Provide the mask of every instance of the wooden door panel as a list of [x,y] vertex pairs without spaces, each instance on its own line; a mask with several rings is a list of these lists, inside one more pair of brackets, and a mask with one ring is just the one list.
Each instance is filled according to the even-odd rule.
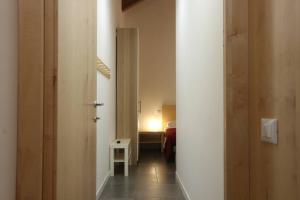
[[[88,45],[88,77],[88,84],[87,88],[88,94],[88,103],[96,101],[97,97],[97,73],[96,69],[97,51],[97,8],[97,0],[89,0],[87,9],[88,15]],[[95,106],[88,106],[88,143],[87,141],[88,147],[88,164],[87,168],[89,169],[87,173],[86,180],[86,187],[87,195],[86,199],[90,200],[96,200],[96,148],[97,150],[96,141],[96,123],[93,121],[97,114]]]
[[95,148],[96,150],[95,139],[95,124],[93,120],[96,110],[92,104],[96,98],[96,65],[96,55],[95,48],[96,44],[95,37],[95,12],[96,6],[94,0],[60,0],[58,6],[58,73],[57,124],[57,200],[75,200],[96,199],[96,187],[95,183],[96,175],[95,171],[96,161]]
[[96,128],[93,120],[96,110],[92,104],[96,98],[96,0],[57,0],[27,1],[19,0],[19,86],[18,144],[17,193],[17,200],[95,200],[96,196],[96,137]]
[[131,28],[123,28],[117,30],[117,138],[131,138],[132,156],[132,162],[134,165],[137,161],[137,136],[138,128],[137,124],[138,120],[137,115],[138,93],[138,33],[137,29]]

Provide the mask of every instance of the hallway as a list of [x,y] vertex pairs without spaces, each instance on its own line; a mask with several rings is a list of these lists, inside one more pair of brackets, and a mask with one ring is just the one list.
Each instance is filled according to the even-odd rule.
[[183,200],[185,199],[176,181],[175,172],[175,163],[169,163],[165,160],[163,155],[158,151],[143,151],[141,153],[139,166],[135,167],[131,167],[129,177],[123,177],[123,170],[122,166],[117,167],[115,176],[111,177],[104,189],[104,190],[100,199],[103,200],[113,200],[117,199],[128,200]]

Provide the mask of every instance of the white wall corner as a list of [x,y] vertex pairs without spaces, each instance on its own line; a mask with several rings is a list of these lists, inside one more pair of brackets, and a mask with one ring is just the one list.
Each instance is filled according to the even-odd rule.
[[186,200],[191,200],[190,196],[185,187],[177,171],[176,174],[176,180],[184,196]]
[[101,195],[102,195],[104,189],[110,177],[110,171],[109,171],[106,176],[103,182],[97,190],[96,195],[96,200],[99,200]]

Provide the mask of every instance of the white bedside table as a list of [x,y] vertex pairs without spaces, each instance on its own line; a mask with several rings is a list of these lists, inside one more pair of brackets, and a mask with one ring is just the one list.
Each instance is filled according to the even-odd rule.
[[[116,139],[110,146],[110,160],[111,176],[114,176],[114,164],[118,162],[124,162],[124,175],[127,176],[128,176],[128,170],[129,160],[131,160],[131,140],[129,139]],[[117,152],[114,150],[122,150],[123,148],[123,152]],[[120,143],[117,142],[120,141]]]

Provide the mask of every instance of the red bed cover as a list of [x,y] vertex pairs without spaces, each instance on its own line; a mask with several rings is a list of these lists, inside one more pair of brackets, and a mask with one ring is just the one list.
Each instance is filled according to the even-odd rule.
[[165,150],[165,155],[168,161],[174,161],[175,159],[175,154],[176,138],[176,128],[169,128],[167,129],[166,130],[166,137],[165,148],[164,152]]

